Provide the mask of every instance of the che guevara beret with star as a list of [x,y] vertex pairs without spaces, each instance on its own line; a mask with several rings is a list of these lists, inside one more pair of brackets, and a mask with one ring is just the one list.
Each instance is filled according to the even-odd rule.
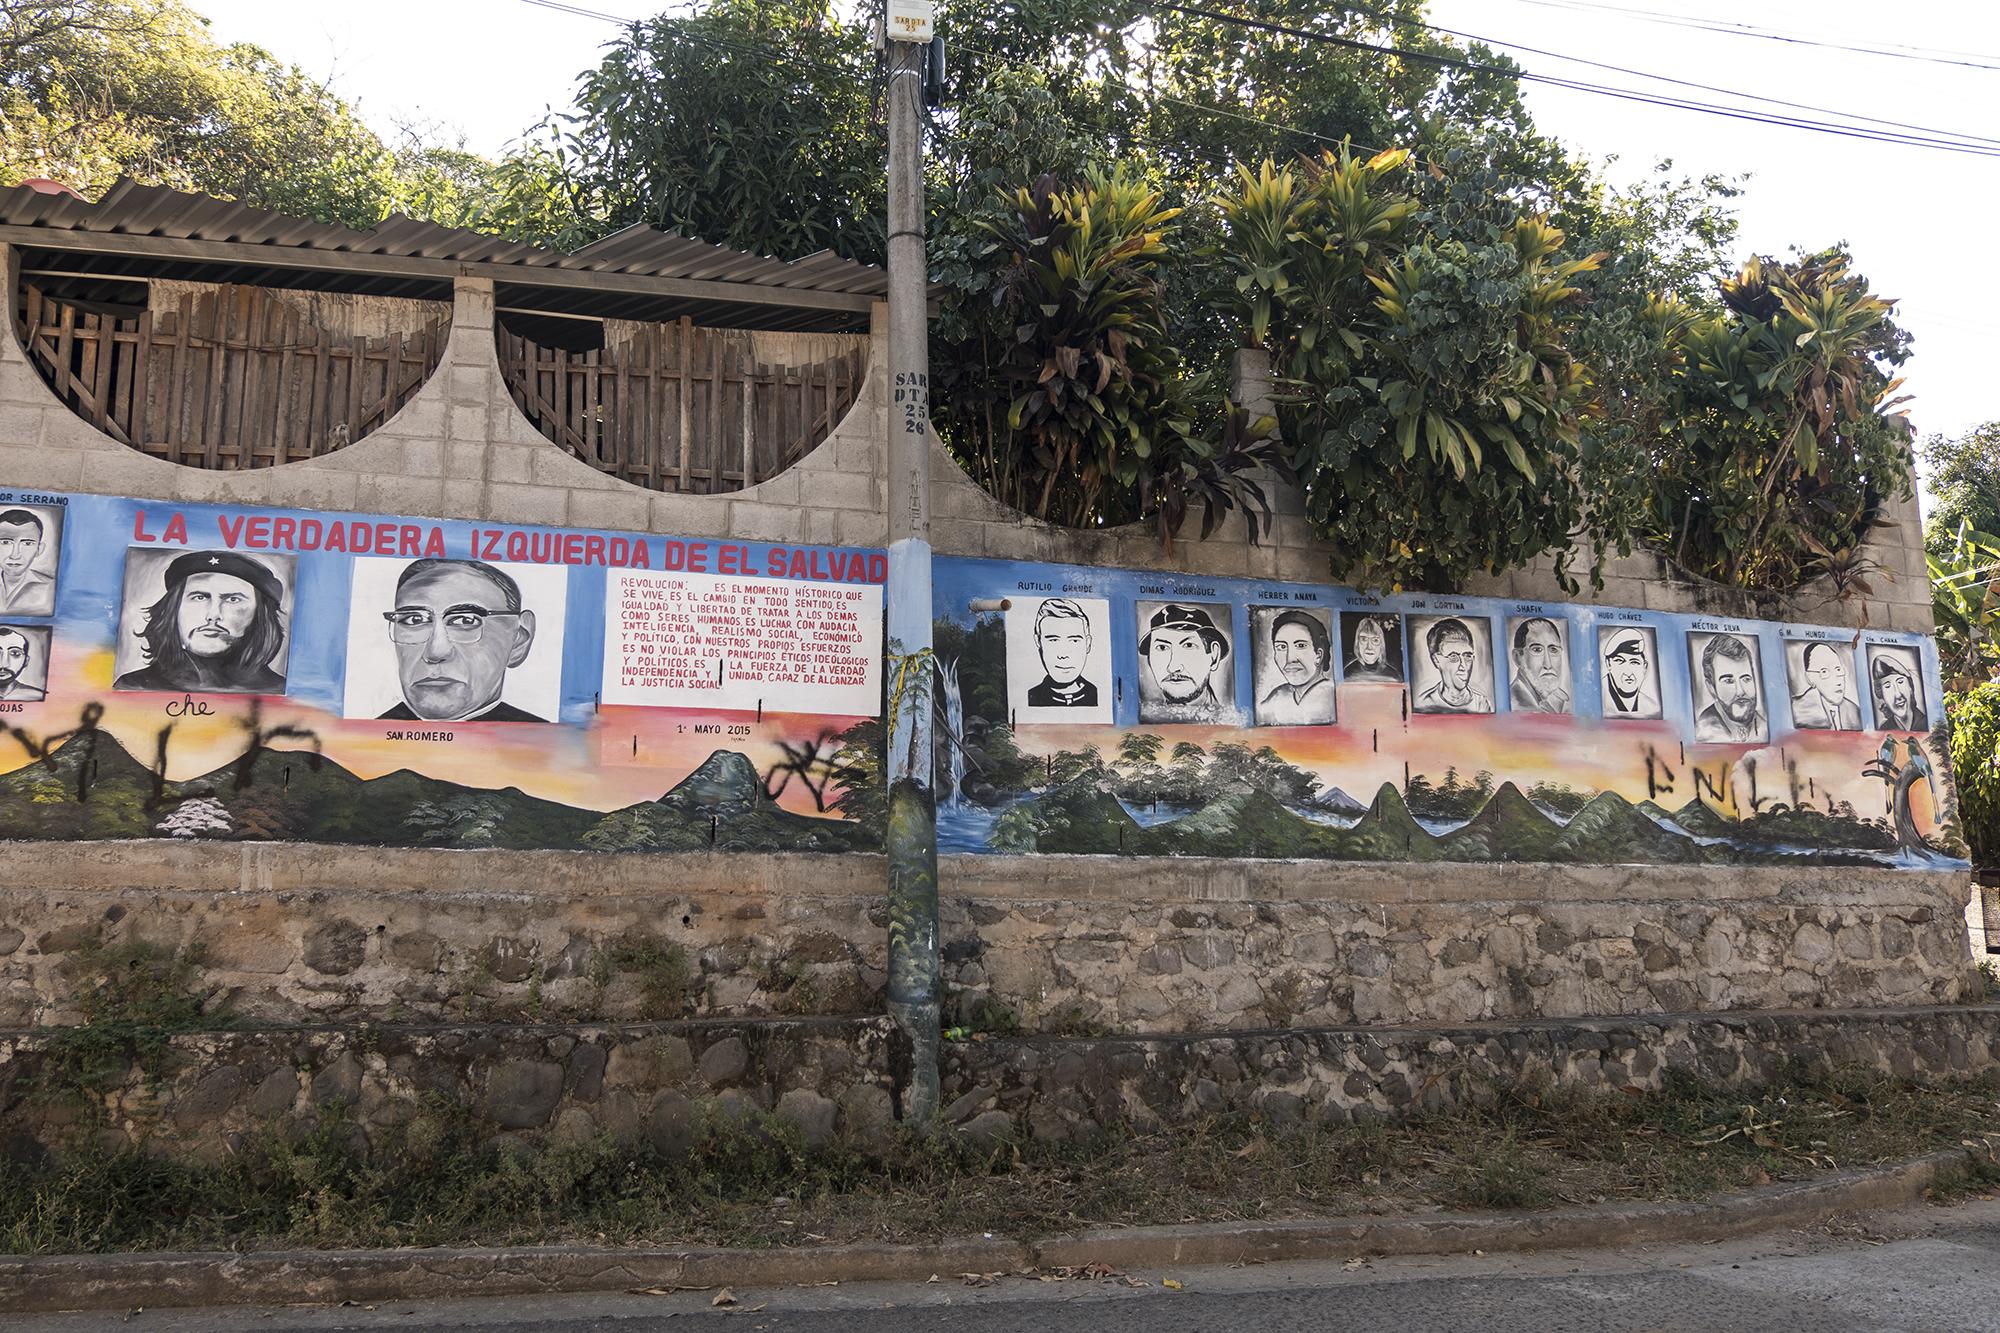
[[264,599],[275,605],[282,601],[283,589],[281,582],[269,567],[253,558],[229,551],[189,551],[177,557],[168,564],[165,574],[167,585],[173,586],[196,574],[203,573],[227,574],[250,583]]

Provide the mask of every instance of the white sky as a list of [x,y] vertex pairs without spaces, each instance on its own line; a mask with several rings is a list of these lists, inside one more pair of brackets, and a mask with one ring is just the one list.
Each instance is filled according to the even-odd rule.
[[[1990,391],[2000,348],[2000,271],[1987,249],[2000,208],[2000,160],[1868,142],[1649,106],[1529,83],[1526,99],[1540,126],[1594,157],[1617,156],[1614,176],[1640,175],[1664,157],[1687,175],[1715,171],[1749,176],[1738,203],[1743,253],[1847,243],[1877,292],[1900,299],[1898,320],[1915,336],[1916,353],[1906,368],[1918,432],[1957,434],[2000,415],[2000,398]],[[464,132],[471,148],[492,155],[551,108],[566,107],[576,74],[595,63],[597,47],[619,31],[610,23],[509,0],[348,0],[335,7],[272,3],[268,0],[192,0],[220,40],[248,40],[325,77],[385,133],[400,116],[441,122]],[[2000,137],[2000,71],[1868,56],[1662,25],[1602,11],[1513,0],[1430,0],[1430,22],[1466,32],[1699,82],[1924,126]],[[1914,0],[1889,8],[1874,0],[1601,0],[1606,5],[1676,13],[1808,34],[1847,44],[1898,44],[1967,53],[2000,67],[2000,6],[1977,0]],[[1674,90],[1517,51],[1524,68],[1602,83]],[[662,10],[659,0],[581,0],[583,7],[635,19]],[[1701,101],[1723,100],[1710,94],[1678,90]]]

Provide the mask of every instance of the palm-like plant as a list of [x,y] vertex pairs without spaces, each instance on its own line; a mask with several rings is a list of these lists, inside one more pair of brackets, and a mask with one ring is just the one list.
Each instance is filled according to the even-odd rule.
[[1941,666],[1949,690],[1963,691],[2000,676],[2000,537],[1971,528],[1970,522],[1962,522],[1946,555],[1928,557]]

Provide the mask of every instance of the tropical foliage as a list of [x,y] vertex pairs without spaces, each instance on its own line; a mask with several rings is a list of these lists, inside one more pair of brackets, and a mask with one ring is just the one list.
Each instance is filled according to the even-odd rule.
[[1566,256],[1563,233],[1543,217],[1507,208],[1453,177],[1462,157],[1450,152],[1435,174],[1410,172],[1411,154],[1398,150],[1361,158],[1344,149],[1300,166],[1239,167],[1237,185],[1221,199],[1245,339],[1271,349],[1281,392],[1279,416],[1312,520],[1332,549],[1332,573],[1390,587],[1446,586],[1556,550],[1563,570],[1587,509],[1578,426],[1583,374],[1565,344],[1578,275],[1597,267],[1602,255]]
[[2000,533],[2000,420],[1984,423],[1956,439],[1936,434],[1926,441],[1922,450],[1925,475],[1933,501],[1927,521],[1927,545],[1933,555],[1944,555],[1955,542],[1962,524],[1987,533]]
[[1686,568],[1722,583],[1783,589],[1821,572],[1834,575],[1837,583],[1859,574],[1856,551],[1880,501],[1912,494],[1907,432],[1892,371],[1906,356],[1907,338],[1890,319],[1892,303],[1872,294],[1843,252],[1832,250],[1786,262],[1755,258],[1720,286],[1721,308],[1704,310],[1676,297],[1654,301],[1647,311],[1661,350],[1658,371],[1666,389],[1647,435],[1653,470],[1647,534]]
[[994,292],[993,318],[980,330],[986,375],[961,381],[943,409],[951,437],[969,469],[991,492],[1029,514],[1077,526],[1150,517],[1169,544],[1196,502],[1204,508],[1204,534],[1239,504],[1256,519],[1269,511],[1257,469],[1280,466],[1266,420],[1253,422],[1228,404],[1216,374],[1190,372],[1167,328],[1165,271],[1178,210],[1166,207],[1159,192],[1123,173],[1094,173],[1066,188],[1047,176],[1017,193],[1003,212],[976,221],[1006,265]]
[[2000,682],[1987,682],[1957,700],[1950,710],[1950,744],[1951,766],[1959,803],[1959,819],[1975,865],[1988,868],[2000,867]]
[[2000,675],[2000,536],[1974,529],[1963,520],[1945,552],[1927,557],[1941,669],[1949,689],[1964,690]]

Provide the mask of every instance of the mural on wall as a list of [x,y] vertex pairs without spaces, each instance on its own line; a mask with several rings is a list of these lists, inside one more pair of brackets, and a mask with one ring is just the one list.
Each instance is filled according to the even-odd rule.
[[271,839],[418,846],[605,850],[851,850],[877,848],[884,553],[458,522],[0,491],[0,837]]
[[[943,693],[937,781],[943,851],[1601,863],[1847,864],[1923,868],[1965,864],[1928,704],[1938,691],[1935,645],[1920,636],[1577,605],[1424,595],[1373,596],[1342,588],[970,559],[940,559],[934,579],[935,645]],[[1090,609],[1056,648],[1062,672],[1037,647],[1032,624],[1052,598]],[[1024,708],[1026,690],[1090,674],[1091,712]]]

